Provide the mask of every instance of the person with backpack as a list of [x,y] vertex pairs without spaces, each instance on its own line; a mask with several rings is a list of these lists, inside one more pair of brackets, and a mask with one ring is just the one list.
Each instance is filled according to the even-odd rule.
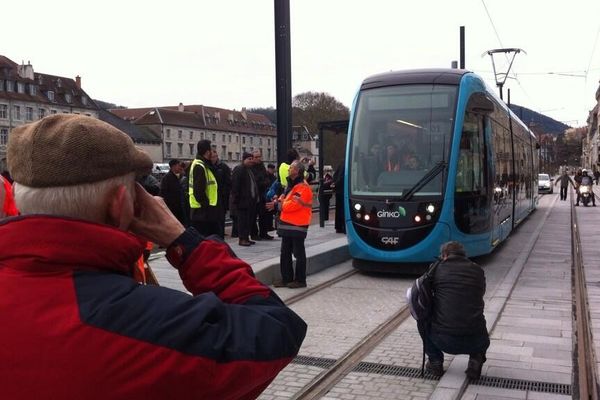
[[[476,379],[480,377],[483,364],[486,360],[486,352],[490,344],[484,313],[484,296],[486,288],[486,282],[483,269],[477,264],[468,259],[463,245],[455,240],[441,245],[440,258],[423,277],[419,278],[409,293],[409,302],[413,316],[417,319],[417,324],[428,359],[425,370],[435,376],[443,375],[444,352],[451,354],[469,354],[468,368],[465,372],[470,379]],[[414,300],[416,295],[431,296],[431,310],[420,310],[418,303],[411,303],[411,296]],[[429,289],[432,293],[418,293]]]

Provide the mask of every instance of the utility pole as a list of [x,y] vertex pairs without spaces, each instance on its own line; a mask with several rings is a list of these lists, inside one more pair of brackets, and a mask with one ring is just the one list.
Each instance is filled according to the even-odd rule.
[[291,145],[292,118],[291,105],[291,57],[290,34],[290,5],[289,0],[274,0],[275,46],[276,70],[276,99],[277,121],[277,159],[278,165],[286,161],[286,154]]
[[465,69],[465,27],[461,25],[460,30],[460,69]]

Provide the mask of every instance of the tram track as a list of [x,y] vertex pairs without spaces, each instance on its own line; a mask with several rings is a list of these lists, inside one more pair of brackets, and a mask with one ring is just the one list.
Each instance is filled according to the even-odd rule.
[[573,319],[574,339],[573,360],[574,380],[574,398],[583,399],[598,400],[599,396],[598,378],[596,372],[594,345],[591,328],[587,289],[580,234],[577,215],[572,195],[570,199],[571,207],[571,234],[572,256],[572,276],[574,320]]
[[326,369],[298,392],[292,399],[297,400],[317,399],[323,396],[351,371],[356,368],[367,355],[382,341],[393,332],[411,315],[408,306],[403,306],[393,315],[387,320],[370,332],[357,344],[339,359],[330,367]]

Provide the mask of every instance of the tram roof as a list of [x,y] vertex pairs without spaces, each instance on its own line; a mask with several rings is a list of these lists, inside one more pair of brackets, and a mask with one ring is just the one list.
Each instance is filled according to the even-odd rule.
[[429,83],[458,85],[463,76],[471,71],[460,69],[415,69],[411,70],[392,71],[371,76],[365,79],[361,86],[361,90],[402,84],[431,84]]

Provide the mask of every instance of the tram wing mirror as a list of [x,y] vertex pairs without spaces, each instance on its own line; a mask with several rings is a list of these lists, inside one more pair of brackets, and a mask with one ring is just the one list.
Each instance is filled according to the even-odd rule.
[[485,94],[481,93],[474,93],[470,98],[467,107],[467,111],[474,113],[487,115],[492,113],[494,110],[494,104]]

